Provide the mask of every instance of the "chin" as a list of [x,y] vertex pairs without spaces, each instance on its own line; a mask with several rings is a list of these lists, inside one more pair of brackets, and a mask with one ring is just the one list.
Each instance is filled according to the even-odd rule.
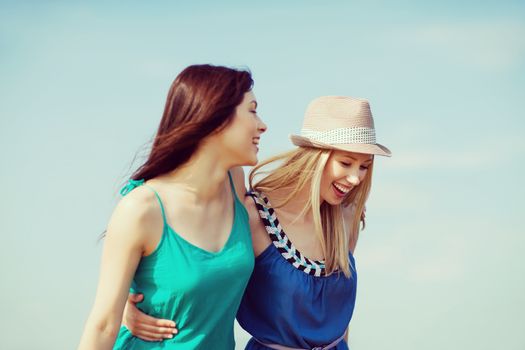
[[342,204],[343,202],[342,198],[341,200],[338,199],[336,200],[327,201],[328,204],[332,206],[337,206]]
[[246,154],[237,154],[234,161],[235,165],[233,166],[253,166],[257,164],[258,163],[258,159],[257,154],[253,153],[252,154],[248,154],[244,153]]
[[258,163],[258,159],[257,157],[254,157],[250,158],[250,159],[246,161],[246,165],[253,166],[254,166]]
[[241,165],[246,166],[254,166],[258,163],[258,159],[257,156],[252,156],[254,157],[249,157],[243,160],[243,161]]
[[332,198],[328,197],[330,198],[324,199],[324,200],[326,203],[332,206],[335,206],[343,204],[344,198],[340,199],[336,198]]

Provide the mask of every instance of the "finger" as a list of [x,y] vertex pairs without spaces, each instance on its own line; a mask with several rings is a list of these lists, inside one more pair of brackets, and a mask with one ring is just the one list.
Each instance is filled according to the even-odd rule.
[[130,323],[138,325],[148,325],[160,327],[169,327],[173,328],[176,327],[176,323],[174,321],[166,319],[158,319],[154,317],[148,315],[143,312],[134,305],[136,304],[129,304],[126,306],[130,311],[129,318],[127,312],[125,318],[127,322],[125,323]]
[[137,322],[138,324],[149,325],[159,327],[169,327],[174,328],[176,327],[176,323],[174,321],[165,319],[158,319],[143,313],[139,310],[137,310],[138,313],[137,318]]
[[128,302],[135,303],[137,303],[143,300],[144,297],[143,294],[129,294],[128,297]]
[[148,325],[144,324],[139,324],[141,325],[137,325],[137,331],[143,331],[148,332],[153,334],[164,335],[171,334],[175,334],[179,333],[177,328],[167,327],[161,327]]
[[142,340],[152,342],[160,342],[164,339],[158,339],[150,338],[143,336],[135,336]]
[[138,337],[142,340],[152,342],[160,342],[164,339],[157,339],[145,337]]
[[142,339],[152,341],[161,341],[161,340],[173,338],[174,334],[160,334],[151,332],[144,330],[136,330],[132,332],[133,335]]

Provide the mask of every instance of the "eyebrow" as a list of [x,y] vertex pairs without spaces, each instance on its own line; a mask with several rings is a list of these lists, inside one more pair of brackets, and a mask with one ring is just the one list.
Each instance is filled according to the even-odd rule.
[[[358,160],[348,155],[343,155],[340,157],[344,157],[349,158],[355,161],[356,161]],[[362,162],[364,163],[373,161],[373,158],[369,158],[366,160]]]

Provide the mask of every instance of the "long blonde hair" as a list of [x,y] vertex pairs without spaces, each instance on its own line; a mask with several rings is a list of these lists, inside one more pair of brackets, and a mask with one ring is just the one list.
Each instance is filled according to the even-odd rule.
[[[373,165],[371,164],[363,181],[349,193],[341,205],[334,206],[327,203],[320,203],[320,184],[324,168],[332,151],[324,149],[300,147],[294,150],[275,156],[260,163],[252,169],[249,175],[250,189],[268,194],[275,190],[287,189],[287,197],[272,203],[276,208],[283,207],[309,185],[310,195],[302,210],[297,217],[305,214],[308,210],[312,210],[315,233],[321,245],[325,260],[326,276],[336,271],[342,271],[346,277],[351,277],[351,272],[349,268],[348,251],[350,245],[355,246],[360,228],[360,222],[364,222],[363,213],[366,200],[370,191]],[[343,207],[351,206],[353,214],[351,223],[345,223],[343,217]],[[262,168],[276,162],[281,162],[275,169],[263,172]],[[255,181],[257,176],[262,176],[261,180]],[[349,230],[347,235],[345,225]]]

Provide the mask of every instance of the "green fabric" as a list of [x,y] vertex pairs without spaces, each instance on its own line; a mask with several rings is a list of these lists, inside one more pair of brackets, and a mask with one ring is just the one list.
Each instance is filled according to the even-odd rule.
[[[136,305],[144,312],[158,318],[169,319],[176,322],[179,333],[162,342],[147,342],[135,337],[123,326],[120,331],[113,349],[202,349],[233,350],[235,346],[233,327],[235,317],[242,296],[254,266],[254,261],[248,217],[246,210],[237,197],[232,184],[234,196],[234,220],[231,232],[227,242],[222,250],[216,253],[207,251],[193,245],[180,236],[167,224],[161,199],[155,191],[162,210],[164,222],[164,231],[160,242],[154,253],[142,258],[136,271],[130,291],[144,294],[144,301]],[[141,186],[143,182],[136,182],[132,187]]]

